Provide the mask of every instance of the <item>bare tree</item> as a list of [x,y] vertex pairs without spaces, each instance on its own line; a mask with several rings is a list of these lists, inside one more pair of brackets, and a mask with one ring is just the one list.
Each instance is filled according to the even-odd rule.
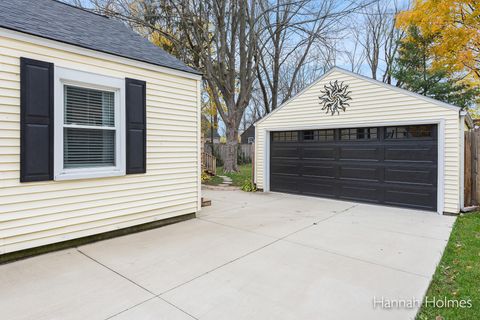
[[356,28],[351,28],[351,33],[353,37],[353,42],[349,43],[349,47],[344,50],[344,54],[349,65],[349,69],[353,72],[360,73],[363,64],[366,58],[365,55],[365,51],[360,43],[360,37],[361,39],[360,31]]
[[299,76],[313,73],[307,69],[318,70],[318,64],[331,63],[331,61],[319,60],[311,60],[313,54],[317,59],[322,56],[331,58],[335,50],[333,39],[339,28],[339,20],[362,7],[355,2],[357,1],[343,2],[332,0],[281,0],[274,2],[266,0],[259,1],[263,14],[260,20],[264,33],[258,39],[257,68],[258,86],[262,94],[265,113],[269,113],[291,97],[299,89],[299,83],[304,83]]
[[97,8],[104,13],[124,20],[139,32],[156,40],[168,51],[203,72],[205,82],[211,91],[211,96],[226,127],[227,155],[224,164],[226,172],[237,171],[237,151],[239,126],[250,100],[256,73],[257,37],[260,33],[258,20],[262,12],[257,0],[92,0]]
[[396,15],[401,10],[396,0],[375,0],[373,3],[363,9],[359,17],[359,21],[352,25],[355,43],[360,44],[363,49],[363,54],[369,66],[372,78],[391,83],[391,70],[393,62],[398,50],[398,46],[399,42],[404,35],[403,31],[399,30],[395,27],[396,19]]

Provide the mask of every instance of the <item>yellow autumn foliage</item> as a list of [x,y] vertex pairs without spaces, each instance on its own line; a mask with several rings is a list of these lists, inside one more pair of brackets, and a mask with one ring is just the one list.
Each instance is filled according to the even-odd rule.
[[464,71],[468,72],[466,80],[474,85],[480,85],[480,1],[476,0],[415,0],[412,9],[398,13],[397,26],[405,30],[411,25],[416,25],[425,36],[434,36],[435,42],[431,49],[434,57],[433,67],[446,67],[453,72],[460,72]]

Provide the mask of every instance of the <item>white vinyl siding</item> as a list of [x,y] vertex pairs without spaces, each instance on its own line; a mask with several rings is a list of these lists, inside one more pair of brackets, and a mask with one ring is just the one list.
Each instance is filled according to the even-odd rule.
[[[200,123],[199,114],[199,78],[193,78],[187,74],[157,71],[155,66],[142,68],[122,63],[120,59],[107,55],[102,58],[81,54],[72,49],[58,50],[45,45],[34,44],[39,38],[32,37],[35,41],[16,40],[0,34],[0,254],[109,231],[180,215],[194,213],[199,210],[200,183],[199,178]],[[54,63],[55,66],[123,79],[127,77],[147,81],[147,173],[105,178],[20,183],[20,56]],[[65,44],[55,43],[67,48]]]
[[[265,119],[256,124],[255,180],[259,189],[264,188],[264,171],[265,139],[267,130],[298,128],[345,127],[349,126],[354,127],[358,125],[367,126],[370,122],[378,125],[382,123],[409,122],[440,120],[444,121],[445,127],[444,151],[445,149],[444,168],[444,211],[454,213],[459,212],[460,160],[459,111],[447,108],[400,91],[394,90],[339,70],[334,71],[289,101],[282,107]],[[319,98],[325,85],[334,80],[343,81],[349,85],[349,89],[352,98],[345,112],[341,111],[339,115],[330,116],[320,109]]]

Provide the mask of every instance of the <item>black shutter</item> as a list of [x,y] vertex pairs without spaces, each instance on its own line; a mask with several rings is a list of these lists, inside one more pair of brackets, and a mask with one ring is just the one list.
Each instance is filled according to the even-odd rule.
[[53,159],[54,108],[53,81],[54,68],[52,63],[49,63],[25,58],[21,58],[20,63],[20,74],[21,88],[20,92],[21,122],[20,178],[20,182],[53,180]]
[[126,80],[126,174],[142,173],[146,173],[146,83],[147,82],[128,78]]

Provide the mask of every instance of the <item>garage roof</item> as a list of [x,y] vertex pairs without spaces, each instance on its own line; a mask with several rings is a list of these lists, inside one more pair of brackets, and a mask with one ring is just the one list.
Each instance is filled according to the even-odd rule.
[[335,71],[349,75],[357,78],[363,80],[382,86],[388,89],[415,97],[437,105],[446,108],[460,111],[462,109],[460,107],[450,104],[431,98],[391,85],[356,73],[337,67],[333,67],[319,78],[307,87],[285,102],[263,118],[258,121],[254,124],[255,126],[260,123],[267,119],[294,99],[321,81]]
[[130,29],[122,22],[73,6],[54,0],[9,0],[0,2],[0,27],[9,29],[98,51],[157,65],[191,73],[201,74],[153,44]]

